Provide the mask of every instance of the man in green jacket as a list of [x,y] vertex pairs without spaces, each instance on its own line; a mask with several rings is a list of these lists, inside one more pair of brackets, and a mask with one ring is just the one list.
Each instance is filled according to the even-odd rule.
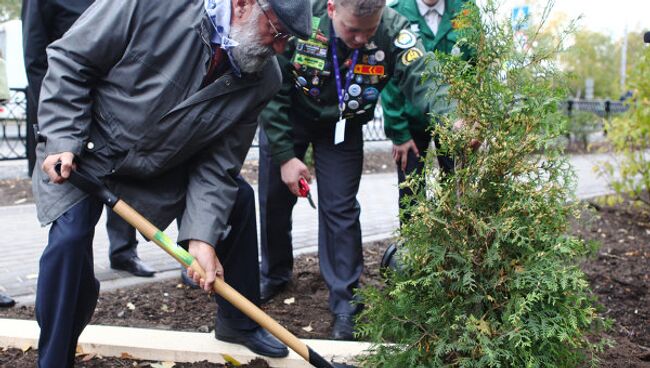
[[[405,181],[406,176],[414,172],[421,174],[424,168],[424,162],[419,157],[425,156],[432,139],[430,129],[431,117],[423,113],[408,100],[397,84],[391,81],[382,92],[381,99],[383,109],[384,125],[385,134],[393,143],[392,153],[397,165],[398,179],[399,184]],[[409,29],[421,38],[426,51],[458,55],[464,58],[471,56],[467,49],[457,47],[457,32],[453,29],[452,22],[467,0],[395,0],[389,6],[407,18],[411,24]],[[453,169],[453,161],[450,157],[438,155],[438,162],[442,171],[449,174]],[[404,207],[402,200],[404,196],[412,194],[411,190],[400,188],[399,193],[400,208]],[[424,186],[424,179],[419,184]],[[438,145],[437,138],[434,143]]]
[[[330,292],[329,307],[334,316],[332,338],[337,339],[353,339],[354,317],[360,306],[354,302],[354,289],[358,287],[363,265],[361,244],[360,207],[356,197],[362,172],[363,154],[362,126],[371,119],[381,91],[391,80],[422,115],[429,112],[446,113],[449,107],[446,100],[446,87],[433,83],[421,84],[421,75],[425,68],[424,47],[405,18],[385,6],[385,0],[315,0],[313,4],[312,34],[309,40],[290,43],[284,53],[278,57],[283,75],[283,87],[260,115],[263,128],[260,139],[260,209],[262,262],[261,271],[261,296],[263,301],[271,298],[283,289],[291,278],[293,265],[291,231],[291,212],[299,194],[300,179],[311,180],[311,175],[303,160],[309,143],[313,148],[316,173],[318,178],[319,252],[320,269]],[[434,92],[433,98],[427,94],[431,88]]]

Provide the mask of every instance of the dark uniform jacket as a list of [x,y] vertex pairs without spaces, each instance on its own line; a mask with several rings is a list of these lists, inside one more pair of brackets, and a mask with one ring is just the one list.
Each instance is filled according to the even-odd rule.
[[[330,43],[330,29],[331,23],[326,11],[326,1],[315,0],[313,4],[313,32],[310,40],[293,42],[289,44],[284,54],[278,57],[283,75],[282,89],[262,112],[261,120],[270,143],[273,162],[282,163],[295,157],[291,136],[292,124],[317,124],[334,128],[339,118],[338,100]],[[382,89],[392,79],[422,114],[431,111],[445,113],[449,107],[446,98],[446,87],[430,83],[421,84],[421,75],[425,68],[426,59],[423,45],[416,35],[410,31],[407,19],[386,7],[376,33],[360,51],[343,114],[349,124],[364,124],[373,118],[374,109]],[[342,84],[348,71],[353,50],[346,48],[343,41],[337,42]],[[435,87],[432,96],[426,95],[431,86]],[[292,115],[298,117],[295,122],[290,121],[289,111]]]
[[[420,14],[415,0],[396,0],[389,6],[406,17],[411,24],[409,29],[420,37],[426,50],[433,52],[439,52],[447,54],[457,54],[466,60],[471,56],[466,47],[457,47],[458,35],[453,28],[452,21],[461,10],[463,5],[468,0],[440,0],[445,2],[445,10],[436,34],[430,29],[425,20]],[[395,144],[403,144],[412,138],[409,130],[424,132],[430,124],[431,117],[424,114],[406,98],[396,83],[390,82],[382,92],[381,99],[383,108],[384,128],[387,137],[391,139]]]
[[47,70],[47,64],[46,47],[51,43],[61,37],[87,8],[92,4],[93,0],[23,0],[22,9],[22,16],[24,61],[31,95],[30,102],[37,103],[39,97],[41,84]]
[[[39,110],[40,132],[48,141],[37,146],[38,168],[47,154],[69,151],[80,157],[78,169],[104,180],[110,188],[163,229],[185,208],[178,240],[198,239],[214,245],[228,234],[227,222],[238,190],[235,180],[255,134],[258,114],[280,87],[281,77],[275,58],[259,73],[237,77],[229,70],[205,88],[200,88],[211,58],[210,36],[214,30],[205,12],[203,0],[175,0],[162,3],[157,0],[96,0],[63,37],[48,47],[49,68],[42,86]],[[67,183],[60,185],[49,183],[41,170],[35,170],[34,184],[39,218],[42,223],[52,222],[86,195]]]

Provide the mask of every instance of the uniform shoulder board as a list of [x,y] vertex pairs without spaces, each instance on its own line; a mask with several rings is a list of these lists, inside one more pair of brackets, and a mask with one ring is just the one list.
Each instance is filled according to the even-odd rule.
[[399,48],[403,49],[407,49],[412,47],[416,45],[417,39],[414,33],[406,29],[402,29],[397,36],[394,41],[394,45]]

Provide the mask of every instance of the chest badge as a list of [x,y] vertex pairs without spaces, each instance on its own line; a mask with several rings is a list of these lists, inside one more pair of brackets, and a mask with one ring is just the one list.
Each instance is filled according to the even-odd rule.
[[424,53],[419,49],[414,47],[410,49],[403,53],[401,60],[402,64],[406,65],[407,66],[411,64],[414,61],[422,57]]
[[394,45],[399,48],[406,49],[410,48],[416,45],[417,38],[410,30],[402,29],[394,41]]
[[356,74],[367,75],[372,75],[379,76],[384,75],[385,71],[385,69],[383,65],[373,65],[357,64],[354,69],[354,73]]

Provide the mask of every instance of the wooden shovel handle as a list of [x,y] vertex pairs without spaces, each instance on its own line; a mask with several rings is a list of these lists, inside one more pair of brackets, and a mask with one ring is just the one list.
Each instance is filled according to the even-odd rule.
[[[217,278],[213,285],[213,290],[226,300],[276,337],[305,359],[309,361],[309,353],[307,345],[301,341],[254,304],[221,279]],[[112,210],[138,230],[148,239],[154,242],[184,266],[189,267],[200,275],[205,279],[206,275],[202,267],[194,259],[189,265],[186,258],[178,255],[178,250],[172,249],[157,235],[161,231],[126,203],[119,199]]]

